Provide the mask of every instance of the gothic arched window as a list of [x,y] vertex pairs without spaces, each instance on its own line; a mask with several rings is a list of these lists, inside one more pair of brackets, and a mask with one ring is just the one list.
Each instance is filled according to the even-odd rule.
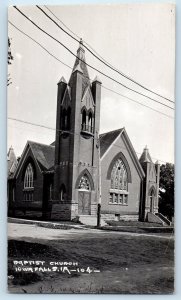
[[66,189],[64,184],[62,184],[60,188],[60,201],[64,201],[66,197]]
[[88,122],[89,128],[88,126],[88,131],[93,132],[93,118],[92,113],[90,110],[88,117]]
[[85,131],[86,131],[87,127],[86,129],[86,111],[87,110],[83,109],[82,114],[82,130]]
[[65,108],[64,108],[61,115],[62,117],[62,127],[61,125],[62,129],[66,129],[67,127],[67,112]]
[[52,200],[53,186],[54,185],[50,184],[49,189],[49,200]]
[[71,128],[71,109],[72,108],[68,107],[67,112],[67,128],[66,129],[70,130]]
[[29,163],[26,169],[24,179],[24,188],[32,188],[33,186],[34,175],[33,168],[31,164],[32,163]]
[[31,163],[29,163],[26,169],[24,177],[24,200],[27,201],[33,201],[34,182],[34,174],[33,167]]
[[119,157],[114,164],[112,169],[111,176],[111,181],[110,196],[109,201],[110,203],[119,204],[123,204],[127,205],[128,203],[128,178],[127,171],[125,165],[121,159]]
[[122,160],[120,159],[118,159],[115,163],[112,170],[111,175],[111,188],[121,190],[127,190],[127,173],[126,168]]
[[90,189],[90,185],[89,180],[86,174],[84,175],[80,178],[80,180],[79,184],[78,189],[85,190],[89,191]]
[[149,191],[150,205],[150,212],[154,212],[154,208],[155,194],[155,190],[153,186]]

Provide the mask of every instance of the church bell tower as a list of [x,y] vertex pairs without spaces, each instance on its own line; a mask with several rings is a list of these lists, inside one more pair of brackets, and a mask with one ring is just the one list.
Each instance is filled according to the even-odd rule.
[[80,215],[96,215],[97,211],[97,206],[99,198],[99,141],[100,111],[101,89],[101,83],[97,76],[91,84],[85,59],[85,51],[81,40],[77,51],[77,55],[73,69],[68,84],[63,76],[58,83],[57,104],[56,133],[55,150],[54,197],[51,216],[52,219],[67,220],[71,220]]

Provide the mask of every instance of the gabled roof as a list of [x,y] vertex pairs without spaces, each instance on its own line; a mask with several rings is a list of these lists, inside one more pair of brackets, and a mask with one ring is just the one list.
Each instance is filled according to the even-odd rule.
[[62,106],[64,103],[64,107],[66,107],[66,108],[70,105],[71,99],[71,97],[70,86],[67,85],[65,90],[61,104]]
[[[114,130],[106,133],[100,134],[100,156],[101,158],[113,142],[116,139],[123,129],[122,127],[122,129]],[[55,146],[55,141],[51,143],[51,146]]]
[[[116,130],[105,133],[100,135],[100,158],[102,159],[111,148],[114,144],[113,144],[118,138],[122,137],[128,151],[141,178],[145,178],[145,174],[141,165],[139,161],[135,151],[127,134],[125,128],[121,128],[121,129]],[[121,146],[120,148],[120,153],[121,151]]]
[[37,161],[39,165],[41,170],[43,171],[48,170],[50,170],[54,168],[54,159],[55,147],[50,145],[43,144],[30,141],[28,141],[28,145],[29,144],[34,156]]
[[123,129],[123,128],[115,130],[105,133],[101,134],[100,135],[100,156],[101,158],[108,149],[115,139],[116,139]]
[[[144,177],[145,175],[141,165],[139,161],[135,151],[127,134],[125,128],[121,128],[116,130],[110,131],[106,133],[100,134],[100,158],[102,159],[104,155],[108,152],[116,139],[122,136],[123,139],[126,144],[128,150],[141,177]],[[26,142],[30,147],[36,160],[38,163],[42,171],[49,171],[53,170],[54,166],[55,145],[54,141],[51,145],[47,145],[30,141]]]
[[[115,130],[105,133],[99,135],[100,141],[100,156],[101,158],[108,149],[115,139],[116,139],[123,129],[123,128]],[[51,146],[55,146],[55,141],[51,143]]]
[[31,141],[27,141],[26,145],[24,149],[17,167],[16,170],[13,175],[13,178],[17,177],[20,171],[23,166],[25,160],[28,154],[29,149],[31,151],[34,158],[35,162],[37,166],[41,172],[52,172],[54,169],[54,157],[55,147],[50,145],[46,145],[44,144]]
[[95,105],[94,101],[90,87],[91,86],[87,86],[84,92],[81,102],[85,102],[83,103],[85,104],[87,109],[90,107],[94,107]]

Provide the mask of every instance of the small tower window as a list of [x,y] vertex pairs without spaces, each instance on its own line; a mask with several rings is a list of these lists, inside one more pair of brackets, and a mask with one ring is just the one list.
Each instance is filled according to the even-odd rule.
[[92,133],[93,133],[93,121],[92,112],[89,112],[88,119],[88,131]]
[[54,185],[50,184],[49,191],[49,200],[52,200],[52,198],[53,186]]
[[67,112],[65,108],[64,108],[62,112],[62,129],[66,129],[67,121]]
[[85,131],[87,130],[86,125],[86,111],[85,108],[82,112],[82,130]]
[[65,200],[66,196],[66,189],[64,184],[62,184],[60,190],[60,201],[63,202]]
[[87,113],[87,111],[85,107],[82,110],[82,120],[81,129],[83,132],[90,133],[92,134],[94,130],[93,129],[93,113],[91,108]]
[[69,130],[71,129],[71,109],[72,108],[68,107],[67,114],[67,125],[66,129]]

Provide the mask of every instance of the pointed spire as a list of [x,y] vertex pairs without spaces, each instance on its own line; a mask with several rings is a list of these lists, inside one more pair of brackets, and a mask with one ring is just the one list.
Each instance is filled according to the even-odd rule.
[[9,161],[12,157],[13,159],[16,158],[13,147],[12,148],[12,144],[10,147],[7,155]]
[[79,44],[79,47],[77,51],[77,55],[80,59],[85,60],[85,51],[83,45],[83,41],[81,37]]
[[10,171],[13,165],[14,165],[14,169],[17,165],[17,159],[13,148],[12,145],[9,149],[7,156],[8,166],[8,175]]
[[58,82],[59,85],[59,83],[63,83],[67,84],[67,83],[64,77],[62,76]]
[[98,76],[96,76],[92,82],[92,83],[97,82],[99,82],[101,85],[102,83]]
[[77,55],[72,72],[71,77],[70,75],[69,85],[72,86],[73,82],[73,74],[76,70],[77,71],[81,72],[83,76],[82,77],[82,95],[83,95],[87,86],[90,86],[90,80],[88,71],[85,58],[85,51],[83,45],[83,43],[82,38],[79,43],[79,47],[77,51]]
[[152,162],[151,155],[150,157],[149,151],[147,145],[146,145],[141,156],[139,160],[141,164],[144,163],[148,162]]

